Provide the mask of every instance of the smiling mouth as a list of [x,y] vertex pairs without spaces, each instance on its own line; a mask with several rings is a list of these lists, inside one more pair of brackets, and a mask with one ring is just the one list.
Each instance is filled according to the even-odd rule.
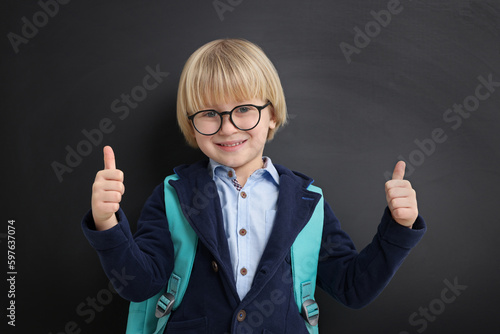
[[224,147],[234,147],[242,144],[247,140],[242,140],[244,141],[241,141],[230,144],[220,143],[216,145],[218,145]]

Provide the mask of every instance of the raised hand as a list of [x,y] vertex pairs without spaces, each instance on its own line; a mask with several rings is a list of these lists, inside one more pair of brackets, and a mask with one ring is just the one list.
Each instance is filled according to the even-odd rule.
[[114,226],[118,223],[115,213],[119,210],[119,204],[124,193],[125,189],[123,182],[124,178],[123,172],[117,169],[116,166],[114,153],[110,145],[103,148],[104,160],[104,170],[100,170],[97,174],[92,189],[92,198],[91,202],[92,208],[92,212],[97,231],[98,230],[106,230]]
[[389,209],[394,220],[401,225],[411,228],[418,215],[418,210],[416,197],[416,193],[408,180],[404,180],[405,168],[405,161],[399,161],[394,168],[392,179],[386,182],[385,187],[386,197]]

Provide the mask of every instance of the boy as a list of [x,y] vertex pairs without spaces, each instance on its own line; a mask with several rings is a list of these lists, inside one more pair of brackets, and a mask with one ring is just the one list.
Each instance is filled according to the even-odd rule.
[[[271,159],[263,156],[264,145],[286,121],[286,106],[280,80],[273,65],[260,48],[244,39],[215,40],[201,47],[188,59],[181,76],[178,93],[177,114],[179,125],[187,141],[191,146],[200,148],[209,160],[174,168],[179,180],[169,182],[175,190],[184,213],[199,239],[190,281],[182,303],[172,314],[166,328],[167,333],[308,333],[304,319],[298,311],[294,297],[291,270],[290,247],[311,216],[320,196],[305,189],[314,181],[309,177],[272,163]],[[381,292],[409,252],[419,241],[427,228],[418,213],[415,192],[408,181],[403,180],[405,164],[399,161],[394,170],[393,179],[385,183],[388,204],[373,241],[359,254],[348,235],[340,229],[340,225],[329,205],[325,201],[322,239],[317,270],[317,285],[348,307],[359,308],[368,304]],[[126,269],[126,274],[135,277],[118,291],[123,297],[132,301],[142,301],[154,295],[166,285],[173,268],[174,253],[166,215],[163,184],[158,186],[146,203],[139,221],[136,234],[132,237],[127,220],[119,205],[124,189],[122,172],[116,169],[114,155],[111,147],[104,147],[105,168],[97,173],[92,194],[92,211],[85,216],[82,223],[84,233],[98,253],[105,271],[110,276],[112,270]],[[200,192],[205,200],[199,201]]]

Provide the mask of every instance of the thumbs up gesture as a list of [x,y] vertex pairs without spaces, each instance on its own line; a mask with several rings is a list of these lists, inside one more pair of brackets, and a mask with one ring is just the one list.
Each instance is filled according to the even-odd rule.
[[110,146],[106,146],[103,150],[104,158],[104,170],[99,171],[96,176],[92,189],[92,198],[91,200],[92,212],[97,231],[98,230],[106,230],[114,226],[118,223],[115,213],[119,210],[119,204],[125,189],[123,182],[124,176],[123,172],[117,169],[116,168],[114,152]]
[[406,165],[404,161],[399,161],[394,168],[392,179],[386,182],[385,187],[386,197],[389,209],[394,220],[401,225],[411,228],[418,215],[418,210],[415,190],[412,187],[409,181],[404,180],[405,168]]

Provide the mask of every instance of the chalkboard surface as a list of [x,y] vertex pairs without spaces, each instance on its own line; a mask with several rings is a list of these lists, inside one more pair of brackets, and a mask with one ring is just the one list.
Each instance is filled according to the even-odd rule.
[[121,205],[133,223],[154,187],[179,164],[197,161],[204,155],[186,145],[175,122],[176,87],[185,61],[194,50],[212,39],[241,36],[261,46],[276,66],[286,94],[290,120],[264,151],[273,161],[312,176],[359,250],[371,241],[385,206],[384,184],[398,159],[407,161],[406,175],[417,192],[420,212],[428,224],[428,232],[377,300],[362,310],[346,309],[321,290],[316,293],[321,310],[320,333],[363,333],[490,333],[499,328],[500,272],[499,250],[500,220],[500,2],[496,0],[412,0],[306,1],[301,0],[109,1],[42,0],[38,1],[2,1],[0,8],[3,35],[1,68],[2,186],[0,244],[3,272],[1,333],[124,333],[128,303],[116,294],[80,228],[80,220],[90,207],[91,186],[96,172],[102,168],[102,147],[110,144],[116,152],[117,166],[125,172],[127,192]]

